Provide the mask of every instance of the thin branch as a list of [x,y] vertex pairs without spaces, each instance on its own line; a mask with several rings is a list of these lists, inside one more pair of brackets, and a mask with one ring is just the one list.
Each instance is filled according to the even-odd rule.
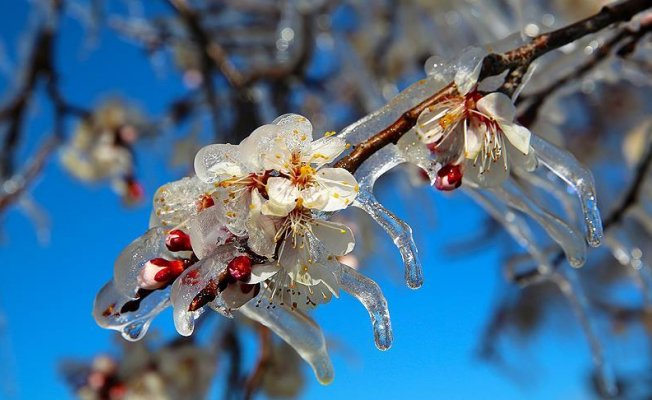
[[[535,37],[528,43],[510,51],[500,54],[490,54],[484,58],[480,75],[480,79],[496,75],[508,70],[513,71],[518,69],[525,70],[534,60],[550,51],[561,47],[582,37],[596,32],[613,24],[629,20],[638,13],[652,7],[652,2],[648,0],[628,0],[604,7],[598,14],[561,29]],[[360,144],[356,145],[353,151],[338,161],[335,166],[354,172],[370,156],[390,143],[395,143],[416,124],[416,120],[422,111],[431,106],[436,104],[446,97],[457,93],[454,83],[450,83],[438,92],[404,113],[393,123],[389,126]]]
[[250,375],[245,384],[243,398],[245,400],[251,400],[255,394],[260,388],[266,370],[269,366],[272,356],[272,340],[271,331],[265,326],[258,324],[257,328],[259,339],[259,357]]
[[523,103],[528,105],[519,115],[518,119],[523,125],[528,126],[535,121],[544,102],[554,93],[568,83],[581,78],[591,71],[615,51],[618,56],[625,57],[632,53],[639,40],[646,34],[652,31],[652,19],[641,25],[638,30],[623,29],[614,35],[604,43],[586,60],[567,74],[546,87],[536,92],[520,98],[516,104]]

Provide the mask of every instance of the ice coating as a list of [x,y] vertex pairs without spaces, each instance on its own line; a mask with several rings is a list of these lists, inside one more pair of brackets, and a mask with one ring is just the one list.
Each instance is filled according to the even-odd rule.
[[157,290],[146,296],[134,306],[128,308],[133,311],[122,310],[128,302],[134,304],[135,301],[119,292],[114,285],[113,281],[109,281],[99,292],[95,299],[93,307],[93,316],[99,326],[121,332],[124,339],[131,341],[136,341],[142,338],[146,333],[153,319],[164,309],[170,305],[169,297],[170,289]]
[[415,289],[420,288],[423,283],[423,274],[421,264],[419,260],[418,253],[412,234],[412,230],[410,226],[381,205],[372,194],[366,191],[361,191],[352,205],[359,208],[368,214],[385,230],[399,250],[405,267],[405,277],[408,287]]
[[243,315],[264,325],[270,329],[295,349],[300,356],[311,366],[320,383],[327,384],[333,380],[334,374],[333,367],[328,354],[325,339],[319,326],[310,318],[298,310],[294,310],[285,305],[271,304],[266,296],[259,295],[258,297],[243,306],[239,309]]
[[153,258],[162,257],[167,254],[167,250],[165,246],[165,239],[166,233],[164,229],[160,227],[156,227],[149,230],[143,235],[132,242],[122,251],[114,265],[114,277],[115,289],[125,296],[132,298],[136,298],[136,293],[138,289],[138,275],[145,264]]
[[375,341],[377,348],[381,350],[386,350],[390,348],[393,340],[392,327],[387,302],[379,286],[371,279],[359,273],[354,269],[341,263],[341,270],[340,283],[342,289],[360,301],[368,311],[371,319]]
[[207,195],[211,190],[211,185],[204,183],[196,177],[186,178],[166,184],[160,187],[154,195],[153,206],[153,213],[151,225],[156,222],[163,227],[170,229],[177,227],[183,229],[188,219],[196,214],[198,210],[197,204],[201,197]]
[[574,267],[580,267],[585,263],[587,250],[584,241],[579,233],[573,228],[565,223],[554,215],[541,208],[537,202],[526,193],[522,191],[512,179],[508,179],[503,186],[489,189],[492,193],[501,198],[512,207],[527,214],[534,219],[563,250],[570,264]]
[[[537,245],[536,240],[531,231],[525,219],[510,209],[504,203],[495,201],[490,194],[485,191],[471,189],[473,188],[466,187],[464,192],[484,208],[495,220],[499,222],[512,238],[530,254],[536,263],[538,272],[540,276],[546,276],[552,269],[548,259],[545,255],[543,250]],[[515,269],[513,265],[507,264],[507,278],[513,280],[516,275]]]
[[228,238],[232,236],[225,225],[225,219],[219,207],[213,206],[202,211],[188,221],[189,232],[193,250],[196,256],[201,259],[213,253],[217,247],[225,243]]
[[575,211],[573,200],[566,190],[555,184],[556,183],[535,173],[528,173],[518,168],[514,168],[513,170],[522,180],[518,181],[523,185],[528,185],[540,189],[545,192],[550,193],[561,205],[565,214],[565,218],[569,220],[574,224],[578,223],[577,218],[577,214]]
[[386,105],[380,109],[366,116],[343,129],[338,135],[346,140],[350,143],[360,143],[390,125],[400,117],[403,113],[417,105],[444,87],[447,82],[445,82],[435,77],[428,77],[424,79],[416,82],[400,93]]
[[603,236],[602,223],[601,217],[597,207],[597,199],[594,180],[591,172],[585,167],[570,153],[560,149],[536,135],[532,135],[530,145],[535,151],[539,161],[573,188],[579,197],[581,207],[584,218],[586,239],[588,244],[593,247],[599,247]]
[[236,257],[238,253],[232,246],[220,246],[213,254],[199,261],[185,271],[173,282],[171,293],[171,299],[174,310],[173,314],[175,326],[180,335],[187,336],[191,335],[194,329],[194,322],[200,315],[203,308],[193,311],[189,309],[193,301],[200,293],[208,288],[213,289],[214,294],[218,294],[217,289],[220,276],[226,268],[229,261]]

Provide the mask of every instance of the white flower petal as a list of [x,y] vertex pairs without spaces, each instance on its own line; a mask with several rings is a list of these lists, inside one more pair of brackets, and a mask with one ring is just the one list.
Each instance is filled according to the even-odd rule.
[[195,157],[194,164],[195,172],[202,181],[209,183],[215,183],[236,176],[240,176],[247,172],[243,163],[238,146],[227,144],[214,144],[201,148]]
[[311,143],[309,151],[302,155],[302,162],[314,164],[318,167],[331,162],[343,152],[346,148],[346,141],[341,138],[333,136],[328,137],[323,137]]
[[475,159],[481,150],[482,149],[483,137],[485,133],[486,127],[482,124],[471,121],[471,123],[465,122],[464,145],[465,157],[469,159]]
[[358,184],[354,176],[349,172],[342,168],[323,168],[317,172],[315,177],[317,186],[328,193],[328,200],[319,210],[328,212],[340,210],[349,206],[358,194],[359,188]]
[[286,143],[285,137],[278,135],[280,136],[275,137],[266,148],[261,150],[260,157],[263,169],[268,170],[275,170],[283,172],[288,172],[291,166],[292,154]]
[[287,216],[289,212],[295,208],[297,200],[299,196],[299,190],[289,179],[281,177],[272,177],[268,179],[266,187],[269,199],[262,207],[262,212],[264,215],[275,216]]
[[206,183],[195,177],[190,178],[186,178],[166,184],[160,187],[155,194],[153,200],[153,213],[156,218],[152,223],[168,228],[176,227],[185,224],[189,218],[195,215],[198,210],[198,201],[204,196],[211,192],[213,186]]
[[498,92],[493,92],[481,98],[476,104],[478,111],[493,118],[493,119],[498,120],[513,121],[516,113],[516,109],[510,98],[505,94]]
[[308,119],[298,114],[284,114],[275,119],[273,123],[277,125],[281,128],[281,136],[290,152],[306,153],[313,139],[312,136],[312,125]]
[[280,132],[279,126],[272,124],[267,124],[259,127],[255,130],[238,145],[240,150],[241,160],[249,167],[250,171],[258,171],[264,169],[261,158],[261,154],[266,153],[273,147],[273,140],[277,137]]
[[350,228],[345,225],[329,221],[314,220],[312,224],[312,231],[316,238],[322,243],[329,253],[336,256],[340,256],[348,254],[354,249],[355,243],[354,235]]
[[267,280],[276,274],[282,267],[278,263],[275,262],[266,264],[259,265],[255,265],[252,267],[251,276],[250,280],[246,283],[253,284],[262,282]]
[[248,242],[249,247],[257,254],[267,257],[273,257],[276,246],[275,236],[277,231],[275,218],[261,214],[264,200],[257,190],[252,191],[252,198],[251,207],[247,221],[246,226],[249,237]]
[[503,120],[498,120],[498,123],[501,129],[511,144],[522,153],[526,155],[529,153],[530,147],[530,140],[531,132],[526,128],[516,123],[510,122]]

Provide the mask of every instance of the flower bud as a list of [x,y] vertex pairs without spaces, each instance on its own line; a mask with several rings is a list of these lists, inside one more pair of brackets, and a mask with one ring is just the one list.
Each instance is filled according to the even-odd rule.
[[165,272],[161,275],[158,274],[169,269],[169,261],[162,258],[155,258],[145,263],[137,278],[138,286],[143,289],[154,290],[162,287],[167,283],[167,279],[164,279],[162,275],[166,274]]
[[169,232],[166,238],[166,245],[169,250],[173,252],[187,251],[191,251],[192,249],[189,235],[184,232],[180,230],[176,229]]
[[437,177],[435,180],[434,186],[439,190],[446,191],[451,191],[459,187],[462,183],[463,174],[461,166],[459,165],[448,164],[440,169],[437,173]]
[[238,256],[229,262],[227,269],[230,276],[235,279],[244,282],[248,282],[251,276],[252,264],[250,257],[245,256]]

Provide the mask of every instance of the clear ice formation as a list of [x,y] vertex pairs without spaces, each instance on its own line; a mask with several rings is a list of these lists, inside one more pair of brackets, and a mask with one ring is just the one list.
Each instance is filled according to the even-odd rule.
[[332,364],[327,351],[326,341],[320,328],[312,319],[300,311],[287,306],[271,303],[267,297],[261,294],[256,298],[242,306],[239,310],[245,316],[266,326],[293,347],[297,352],[312,368],[320,383],[327,384],[333,380],[334,372]]
[[93,316],[97,322],[101,327],[114,330],[119,331],[126,340],[132,341],[136,341],[142,338],[146,333],[152,321],[159,313],[170,305],[169,294],[170,296],[170,289],[158,290],[141,300],[137,309],[132,312],[122,312],[122,308],[134,301],[117,290],[112,280],[110,281],[102,288],[96,297],[93,308]]
[[532,135],[530,144],[535,151],[539,161],[573,188],[579,198],[584,219],[586,240],[591,247],[598,247],[601,243],[603,234],[601,217],[597,207],[597,199],[594,180],[591,171],[578,162],[576,158],[570,153],[559,148],[539,137],[535,135]]
[[378,349],[383,350],[389,349],[392,343],[393,339],[391,324],[387,302],[379,286],[371,279],[359,273],[354,269],[341,263],[341,269],[340,284],[342,289],[360,301],[368,311],[371,319],[374,335],[376,345]]

